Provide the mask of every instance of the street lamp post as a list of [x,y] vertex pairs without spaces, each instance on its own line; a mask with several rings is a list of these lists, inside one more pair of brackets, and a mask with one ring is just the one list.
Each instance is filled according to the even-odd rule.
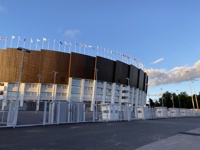
[[126,79],[128,80],[128,86],[130,86],[130,78],[127,77]]
[[39,110],[40,98],[40,94],[39,94],[41,90],[39,89],[41,89],[40,82],[41,84],[41,79],[42,75],[40,74],[38,74],[37,78],[38,76],[38,97],[37,101],[36,110],[37,112]]
[[22,51],[22,57],[20,67],[20,72],[18,81],[18,85],[17,88],[18,86],[17,91],[16,101],[18,101],[19,96],[19,92],[21,79],[23,67],[24,58],[24,54],[25,52],[29,53],[31,52],[27,49],[20,47],[18,47],[17,50]]
[[[97,78],[98,80],[97,75],[98,70],[99,72],[98,68],[95,67],[94,69],[95,71],[95,78],[97,83]],[[95,98],[96,108],[96,112],[95,119],[97,120],[98,119],[97,115],[98,111],[97,110],[97,103],[95,97],[94,100]]]
[[177,91],[177,95],[179,104],[179,108],[181,108],[181,105],[178,93],[178,89]]
[[172,93],[171,98],[173,107],[174,109],[174,104],[173,93]]
[[[198,101],[197,96],[197,95],[198,94],[194,94],[197,108],[198,110],[199,108]],[[195,93],[195,87],[193,85],[194,91],[194,93]],[[194,83],[193,81],[192,83]]]
[[161,88],[162,100],[162,107],[164,107],[163,96],[162,88]]
[[95,72],[95,78],[97,81],[97,72],[99,71],[98,68],[94,68]]
[[192,101],[193,109],[195,109],[193,96],[191,85],[190,81],[189,80],[189,71],[186,71],[187,74],[188,72],[188,80],[190,88],[191,95]]
[[53,81],[54,85],[53,92],[53,98],[52,96],[53,100],[52,98],[53,102],[55,99],[55,87],[56,79],[56,75],[60,72],[54,71],[50,72],[54,74],[54,83]]
[[[8,116],[9,115],[8,119],[9,118],[8,120],[13,119],[13,126],[15,126],[17,122],[17,119],[19,107],[19,103],[20,103],[18,99],[19,99],[19,95],[20,87],[21,80],[23,67],[24,58],[24,54],[25,52],[29,53],[31,52],[27,49],[20,47],[18,47],[17,50],[22,51],[22,57],[20,67],[20,71],[18,81],[17,92],[15,104],[15,110],[14,115],[13,117],[15,118],[10,118],[12,114],[11,114],[10,110],[9,112]],[[11,107],[12,107],[10,104],[10,109],[11,111]]]

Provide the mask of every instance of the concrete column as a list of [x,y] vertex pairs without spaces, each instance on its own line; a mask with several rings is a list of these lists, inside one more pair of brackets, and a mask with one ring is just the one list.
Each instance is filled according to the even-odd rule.
[[5,83],[4,84],[3,97],[2,110],[3,110],[6,105],[7,107],[8,100],[7,102],[8,99],[7,98],[8,94],[7,96],[8,90],[8,82],[7,82]]
[[131,111],[133,111],[134,98],[134,86],[131,91],[132,91],[130,102],[131,104]]
[[122,95],[123,85],[121,83],[120,87],[120,91],[119,102],[119,111],[121,111],[121,107],[122,99]]
[[135,99],[135,117],[138,118],[138,114],[137,110],[139,97],[139,89],[137,89],[139,88],[135,89],[135,96],[136,94]]
[[25,87],[25,83],[21,83],[20,86],[20,94],[19,98],[20,102],[20,107],[22,107],[23,106],[24,98]]
[[93,107],[95,103],[96,99],[95,100],[96,94],[97,84],[97,80],[93,80],[93,89],[92,96],[91,107],[91,111],[93,111],[94,107]]
[[57,84],[54,84],[53,87],[53,93],[52,91],[53,95],[53,100],[57,100],[56,97],[57,99],[56,95],[57,91]]
[[84,93],[84,89],[85,79],[82,79],[81,84],[81,89],[80,98],[80,102],[83,102]]
[[143,106],[146,105],[146,98],[147,96],[144,90],[143,93]]
[[142,92],[143,91],[139,90],[139,96],[138,105],[141,106],[142,106]]
[[41,83],[38,83],[37,88],[37,102],[36,109],[38,112],[39,108],[40,101],[41,89]]
[[106,91],[106,84],[108,83],[104,82],[103,83],[103,90],[102,103],[105,103]]
[[113,83],[112,86],[111,99],[111,104],[114,104],[115,102],[115,95],[116,87],[116,83]]
[[71,90],[72,82],[72,78],[70,77],[68,82],[67,91],[67,101],[69,101],[70,103],[71,99]]

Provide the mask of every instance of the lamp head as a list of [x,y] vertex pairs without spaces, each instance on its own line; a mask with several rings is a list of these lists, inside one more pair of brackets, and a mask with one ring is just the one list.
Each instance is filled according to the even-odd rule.
[[23,50],[28,53],[30,53],[30,50],[27,49],[22,47],[19,47],[16,49],[20,51]]

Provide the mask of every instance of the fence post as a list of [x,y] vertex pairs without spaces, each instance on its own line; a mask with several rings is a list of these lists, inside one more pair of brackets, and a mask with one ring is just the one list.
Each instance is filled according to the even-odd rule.
[[44,104],[44,108],[43,121],[43,126],[47,125],[46,124],[46,118],[47,106],[47,102],[45,100]]
[[77,105],[77,124],[80,120],[78,119],[80,119],[79,115],[80,115],[79,111],[80,113],[79,106],[80,103],[75,104]]
[[70,110],[71,112],[70,108],[71,102],[69,102],[67,103],[68,111],[68,123],[70,123]]
[[57,117],[56,115],[57,119],[56,117],[57,126],[59,124],[60,120],[60,100],[58,104],[57,102],[58,107],[57,105]]
[[83,122],[85,122],[85,104],[82,105],[83,109]]
[[91,104],[93,108],[93,122],[95,122],[95,104]]

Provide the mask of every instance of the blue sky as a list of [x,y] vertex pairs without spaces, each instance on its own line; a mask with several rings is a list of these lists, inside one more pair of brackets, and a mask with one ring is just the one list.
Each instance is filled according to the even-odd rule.
[[[45,38],[49,41],[49,48],[53,50],[54,40],[56,38],[56,49],[59,49],[59,40],[73,43],[75,42],[111,50],[115,52],[120,52],[141,61],[145,66],[149,74],[150,84],[148,95],[158,95],[163,91],[178,92],[185,91],[190,95],[190,89],[188,79],[193,80],[192,88],[193,92],[199,92],[200,84],[199,75],[200,77],[200,61],[199,57],[200,53],[200,0],[142,0],[103,0],[99,1],[89,0],[29,0],[0,0],[0,21],[1,19],[0,37],[5,38],[9,38],[6,44],[7,47],[10,47],[11,37],[16,36],[12,41],[12,47],[16,47],[19,35],[22,39],[26,38],[25,48],[30,48],[30,39],[33,38],[32,49],[36,48],[36,39],[40,40],[37,45],[38,49],[42,47],[42,39]],[[4,48],[5,41],[0,41],[0,48]],[[48,48],[48,42],[45,41],[43,47]],[[86,53],[92,53],[90,49],[86,49]],[[24,46],[22,40],[18,46]],[[65,50],[62,44],[61,50]],[[83,52],[83,47],[81,51]],[[189,71],[189,73],[184,72]]]

